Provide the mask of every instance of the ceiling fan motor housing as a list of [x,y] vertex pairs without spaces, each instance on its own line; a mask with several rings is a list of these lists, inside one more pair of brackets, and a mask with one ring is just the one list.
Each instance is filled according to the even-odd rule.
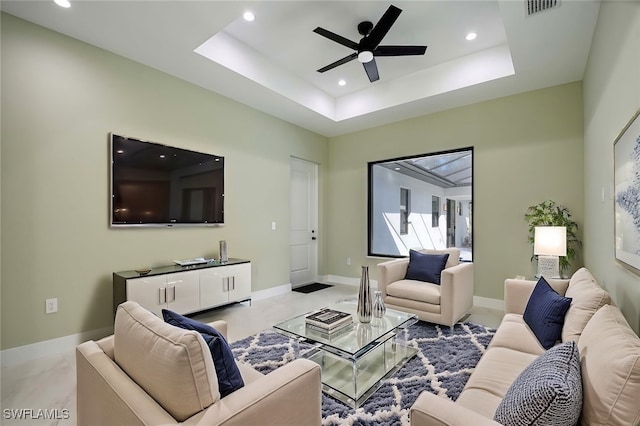
[[374,25],[371,21],[363,21],[358,24],[357,28],[359,33],[363,36],[367,36],[372,30]]

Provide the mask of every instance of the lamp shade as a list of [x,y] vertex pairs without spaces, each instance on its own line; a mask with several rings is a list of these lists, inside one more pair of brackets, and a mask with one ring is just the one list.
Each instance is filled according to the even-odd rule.
[[535,227],[534,238],[534,255],[553,256],[566,256],[566,227],[554,226],[545,226],[541,227]]

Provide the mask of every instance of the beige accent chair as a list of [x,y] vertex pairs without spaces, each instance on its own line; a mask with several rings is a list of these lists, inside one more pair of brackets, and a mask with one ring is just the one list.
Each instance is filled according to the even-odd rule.
[[[118,306],[113,335],[98,341],[87,341],[76,348],[77,386],[77,425],[170,425],[174,424],[195,425],[321,425],[321,374],[319,365],[305,359],[296,359],[265,376],[244,363],[238,363],[245,386],[224,397],[220,397],[214,363],[209,349],[201,335],[197,332],[176,327],[165,322],[134,302],[126,302]],[[226,337],[227,322],[217,321],[210,324]]]
[[470,310],[473,304],[474,278],[473,262],[460,263],[460,251],[457,247],[442,250],[418,250],[422,253],[429,254],[441,254],[448,253],[449,257],[442,273],[440,285],[419,281],[405,279],[409,258],[395,259],[378,264],[378,288],[382,293],[385,305],[390,308],[415,314],[422,320],[452,327],[457,322]]

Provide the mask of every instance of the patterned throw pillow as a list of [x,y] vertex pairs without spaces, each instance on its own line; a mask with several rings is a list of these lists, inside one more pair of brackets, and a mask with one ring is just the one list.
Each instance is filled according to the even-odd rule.
[[582,408],[582,383],[579,352],[577,345],[573,340],[553,347],[533,361],[513,382],[496,410],[494,420],[505,426],[544,425],[577,425]]

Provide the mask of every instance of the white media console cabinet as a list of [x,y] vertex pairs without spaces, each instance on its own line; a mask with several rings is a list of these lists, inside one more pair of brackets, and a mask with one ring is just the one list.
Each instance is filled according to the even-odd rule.
[[113,304],[114,312],[120,303],[130,300],[135,301],[152,312],[162,317],[161,312],[163,308],[182,314],[192,313],[232,303],[239,302],[251,301],[251,264],[249,260],[237,259],[230,259],[226,262],[215,261],[189,266],[172,265],[154,268],[144,275],[132,270],[113,273]]

